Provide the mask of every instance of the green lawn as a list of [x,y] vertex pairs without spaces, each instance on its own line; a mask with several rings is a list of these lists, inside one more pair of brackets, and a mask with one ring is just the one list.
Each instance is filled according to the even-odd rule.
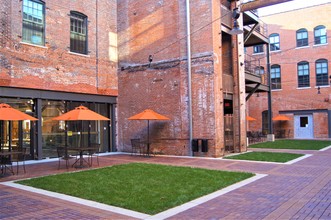
[[253,176],[255,174],[247,173],[221,171],[187,167],[180,167],[138,163],[130,163],[132,164],[119,165],[103,168],[71,173],[67,173],[19,181],[17,183],[74,196],[136,211],[152,215],[187,202]]
[[292,160],[297,158],[303,156],[303,154],[281,153],[267,152],[250,152],[246,153],[237,155],[224,157],[224,159],[231,159],[244,160],[259,161],[276,162],[285,163]]
[[319,150],[326,147],[331,145],[331,141],[310,140],[309,140],[277,140],[273,142],[268,142],[253,144],[248,147],[253,148],[263,148],[282,149],[288,149],[307,150]]

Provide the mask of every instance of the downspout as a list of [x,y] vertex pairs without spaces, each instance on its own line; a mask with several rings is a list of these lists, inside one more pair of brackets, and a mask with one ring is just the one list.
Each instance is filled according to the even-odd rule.
[[98,66],[99,62],[98,45],[98,0],[96,0],[96,15],[95,13],[96,19],[96,88],[98,91],[99,85],[99,77],[98,79],[99,70]]
[[268,96],[268,132],[269,132],[268,136],[268,141],[274,141],[273,127],[272,124],[272,93],[271,95],[272,87],[271,77],[270,70],[271,72],[270,61],[270,47],[268,42],[267,47],[267,62],[268,80],[269,87]]
[[189,152],[189,156],[193,156],[192,148],[193,130],[192,108],[192,81],[191,62],[191,36],[190,23],[191,25],[190,16],[190,4],[189,0],[186,0],[186,21],[187,41],[187,58],[188,78],[188,107],[189,127],[189,146],[188,148]]

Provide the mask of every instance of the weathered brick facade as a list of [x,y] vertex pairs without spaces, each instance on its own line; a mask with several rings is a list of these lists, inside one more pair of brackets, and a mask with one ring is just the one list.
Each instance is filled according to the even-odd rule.
[[[188,95],[187,43],[185,1],[161,1],[149,0],[144,2],[143,6],[132,0],[124,0],[119,2],[118,14],[119,48],[120,71],[118,76],[119,80],[118,114],[119,126],[119,138],[120,148],[125,151],[131,151],[130,138],[146,138],[147,132],[147,121],[131,121],[127,118],[149,108],[169,117],[170,121],[159,121],[151,122],[150,130],[153,141],[153,147],[167,154],[184,155],[190,155],[189,146],[189,118]],[[205,1],[196,0],[190,1],[191,25],[192,83],[192,102],[193,138],[208,139],[209,149],[206,153],[197,152],[193,155],[210,156],[221,156],[224,152],[224,137],[223,82],[223,66],[222,43],[225,43],[225,50],[231,57],[224,58],[228,64],[238,66],[236,42],[230,43],[231,37],[226,41],[222,42],[221,27],[221,2],[217,0]],[[242,146],[241,150],[245,149],[244,139],[245,133],[245,123],[244,119],[245,101],[240,101],[244,96],[243,76],[238,79],[239,74],[235,73],[236,85],[231,85],[234,98],[234,108],[239,108],[234,111],[236,146]],[[152,64],[148,62],[149,55],[153,55]],[[234,70],[226,65],[226,71]],[[226,50],[235,50],[233,54]],[[240,99],[238,94],[242,94]],[[239,112],[243,113],[241,117]]]
[[[273,116],[283,114],[289,117],[291,121],[274,122],[275,133],[281,127],[287,131],[286,134],[291,138],[301,138],[298,129],[301,126],[295,122],[295,117],[302,115],[312,115],[312,123],[308,125],[313,127],[313,138],[330,138],[330,86],[330,82],[325,86],[320,86],[320,94],[318,94],[318,87],[316,84],[316,60],[325,58],[328,62],[328,73],[330,77],[330,71],[331,49],[330,42],[331,30],[330,32],[331,21],[330,16],[326,12],[331,10],[331,3],[310,7],[304,9],[291,11],[267,16],[261,18],[268,26],[268,34],[278,33],[280,37],[280,50],[270,52],[271,61],[271,65],[277,64],[281,66],[281,89],[272,90],[272,106]],[[262,112],[268,109],[267,94],[259,94],[259,98],[255,95],[250,98],[248,104],[248,114],[258,120],[249,123],[249,130],[253,131],[262,129]],[[309,61],[310,86],[302,88],[298,88],[298,79],[297,64],[302,61]],[[327,39],[328,43],[319,45],[314,44],[314,28],[320,25],[325,25],[327,32]],[[296,31],[302,28],[307,29],[309,45],[304,47],[296,47]],[[262,64],[266,63],[264,58],[265,54],[261,55],[252,55],[257,58],[262,58]],[[251,47],[246,53],[252,54]]]
[[[82,0],[76,1],[70,1],[64,0],[54,1],[46,0],[45,3],[45,42],[45,46],[38,46],[22,43],[22,7],[23,1],[6,1],[1,6],[1,32],[1,53],[0,86],[18,87],[50,90],[109,95],[117,95],[117,5],[117,1],[86,1]],[[70,17],[69,15],[71,10],[80,12],[86,15],[88,19],[88,49],[89,53],[85,56],[69,52],[70,40]]]

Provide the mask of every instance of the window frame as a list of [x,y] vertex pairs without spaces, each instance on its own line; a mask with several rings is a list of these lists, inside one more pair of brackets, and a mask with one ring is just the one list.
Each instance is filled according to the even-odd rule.
[[[40,0],[23,0],[22,3],[22,42],[24,42],[30,44],[41,46],[45,46],[45,32],[46,28],[45,15],[45,2]],[[37,41],[38,39],[40,42],[39,44]],[[40,9],[38,5],[42,6],[41,7]],[[28,11],[32,11],[29,14]],[[38,22],[38,19],[42,21]],[[27,28],[31,26],[31,29]],[[36,30],[38,28],[41,30]],[[41,14],[41,19],[40,16],[40,12]],[[37,4],[36,6],[33,4]]]
[[269,43],[270,51],[279,51],[280,49],[280,35],[278,33],[274,33],[270,35],[269,36]]
[[[317,61],[316,59],[315,66],[316,82],[316,86],[328,86],[329,84],[328,61],[327,59],[318,59]],[[326,67],[321,66],[320,68],[319,65],[320,64],[326,64]],[[318,73],[319,71],[317,70],[321,70],[320,73]],[[325,70],[327,71],[322,71]]]
[[[310,69],[309,62],[305,61],[302,61],[297,64],[297,70],[298,84],[298,88],[303,88],[310,87]],[[300,68],[302,65],[303,69],[301,71]],[[307,72],[307,74],[304,73]]]
[[[296,31],[296,46],[299,47],[304,47],[309,45],[309,38],[307,29],[303,28],[302,28]],[[298,35],[299,33],[301,35],[305,33],[307,37],[305,38],[301,38],[299,39]]]
[[[276,90],[281,89],[281,66],[277,64],[275,64],[271,66],[270,70],[271,84],[271,88],[272,90]],[[276,72],[273,70],[275,70],[277,69],[280,70]],[[277,76],[279,77],[276,77]]]
[[265,53],[264,52],[264,45],[262,44],[257,45],[253,46],[253,54]]
[[[88,19],[87,15],[84,14],[77,11],[70,11],[70,47],[69,45],[70,52],[80,54],[87,55],[88,53]],[[73,26],[73,21],[76,25],[77,26]],[[79,42],[80,39],[84,39],[83,41]],[[73,31],[73,29],[75,29],[78,31]]]
[[[314,44],[316,45],[320,45],[327,44],[328,40],[327,42],[327,31],[325,26],[323,25],[319,25],[314,28]],[[324,30],[325,34],[323,35],[321,34],[321,30]],[[317,36],[316,32],[318,31],[320,35]],[[322,39],[324,39],[324,40],[322,43]]]

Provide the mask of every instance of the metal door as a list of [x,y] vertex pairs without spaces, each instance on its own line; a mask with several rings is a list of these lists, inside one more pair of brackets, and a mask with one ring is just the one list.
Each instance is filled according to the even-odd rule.
[[295,115],[294,118],[294,138],[303,139],[310,139],[314,138],[313,131],[313,119],[312,115]]

